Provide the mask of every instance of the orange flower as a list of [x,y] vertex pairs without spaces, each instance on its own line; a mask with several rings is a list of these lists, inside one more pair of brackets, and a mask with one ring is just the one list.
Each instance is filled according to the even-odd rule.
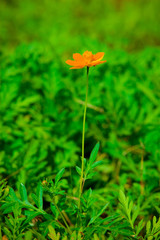
[[65,62],[69,65],[74,66],[69,69],[77,69],[85,67],[90,67],[98,65],[103,63],[107,61],[101,61],[104,55],[104,52],[99,52],[96,54],[91,54],[93,53],[89,51],[85,51],[82,55],[78,53],[73,54],[73,59],[75,60],[68,60]]

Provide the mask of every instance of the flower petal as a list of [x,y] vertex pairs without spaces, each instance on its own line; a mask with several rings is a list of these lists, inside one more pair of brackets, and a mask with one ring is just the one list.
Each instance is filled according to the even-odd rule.
[[106,60],[104,61],[94,61],[92,62],[88,65],[89,67],[98,65],[106,62]]
[[84,61],[84,59],[82,55],[78,53],[74,53],[76,54],[73,54],[73,59],[79,62]]
[[90,67],[98,65],[107,62],[105,61],[101,61],[102,57],[103,59],[104,53],[105,52],[100,52],[94,55],[90,51],[86,51],[82,54],[84,55],[82,55],[78,53],[74,53],[73,55],[73,59],[75,60],[67,60],[66,63],[71,66],[73,66],[69,69],[78,69],[86,67],[84,66]]
[[104,56],[104,52],[98,52],[97,54],[93,55],[93,61],[95,61],[99,60],[100,61]]
[[72,60],[67,60],[66,62],[67,64],[72,66],[76,66],[80,65],[80,62]]
[[80,66],[71,67],[70,69],[80,69],[86,66],[84,65]]

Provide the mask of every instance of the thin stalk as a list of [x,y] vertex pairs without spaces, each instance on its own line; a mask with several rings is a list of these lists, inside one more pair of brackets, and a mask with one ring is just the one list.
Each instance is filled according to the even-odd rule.
[[66,220],[63,215],[56,203],[54,201],[54,204],[60,215],[62,219],[65,224],[69,234],[71,235],[72,233],[67,222],[66,221]]
[[144,193],[144,188],[143,175],[143,169],[144,157],[142,152],[141,159],[141,179],[140,183],[141,189],[141,195],[145,194]]
[[80,206],[81,202],[80,200],[83,189],[83,183],[84,167],[84,151],[85,135],[85,129],[86,113],[87,108],[88,94],[88,81],[89,71],[89,67],[87,67],[87,74],[86,89],[86,95],[84,108],[83,123],[82,138],[82,156],[81,171],[80,184],[79,199],[78,208],[80,211]]

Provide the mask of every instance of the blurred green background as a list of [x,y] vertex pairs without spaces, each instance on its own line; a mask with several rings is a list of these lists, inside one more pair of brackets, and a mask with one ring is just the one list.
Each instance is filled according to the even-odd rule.
[[91,69],[89,83],[89,106],[87,113],[85,154],[87,158],[96,142],[100,141],[101,147],[99,157],[105,163],[97,168],[97,176],[87,184],[86,188],[94,184],[95,189],[106,198],[114,199],[113,187],[116,191],[119,185],[126,188],[135,199],[140,192],[139,184],[141,177],[140,163],[142,154],[145,158],[143,176],[145,183],[146,196],[159,189],[160,165],[159,159],[160,155],[160,106],[159,102],[160,96],[160,12],[160,0],[73,0],[61,0],[57,1],[45,0],[0,0],[0,45],[1,113],[0,128],[1,132],[0,173],[0,178],[7,178],[11,186],[18,186],[19,182],[23,182],[29,190],[35,186],[38,180],[42,180],[47,177],[52,177],[61,167],[66,167],[65,177],[74,189],[79,178],[75,171],[75,165],[80,166],[82,118],[83,114],[83,103],[85,96],[85,70],[70,70],[65,61],[72,58],[72,54],[76,52],[82,53],[87,50],[94,53],[104,51],[105,55],[104,59],[108,62]]
[[1,18],[0,25],[0,36],[1,46],[6,46],[12,48],[23,42],[27,43],[32,41],[36,41],[51,44],[59,52],[64,53],[64,51],[82,51],[82,45],[84,49],[89,47],[92,48],[90,40],[99,42],[105,44],[106,47],[116,47],[124,48],[128,50],[137,50],[149,45],[155,46],[160,44],[160,30],[159,26],[160,20],[159,10],[160,6],[159,0],[102,0],[98,1],[94,0],[61,0],[57,1],[45,0],[40,1],[38,0],[30,1],[32,0],[1,0],[0,7],[0,14]]

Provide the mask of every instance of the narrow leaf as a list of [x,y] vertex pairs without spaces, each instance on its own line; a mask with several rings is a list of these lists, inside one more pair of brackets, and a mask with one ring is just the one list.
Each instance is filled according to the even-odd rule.
[[76,168],[76,170],[79,175],[81,175],[81,167],[80,169],[77,165]]
[[55,178],[55,184],[56,186],[62,177],[64,173],[65,169],[63,169],[65,168],[61,169],[58,173]]
[[20,193],[22,200],[23,201],[27,203],[30,203],[28,201],[27,192],[25,187],[21,182],[20,187]]
[[41,183],[39,183],[37,188],[37,192],[38,206],[42,211],[43,209],[43,189]]
[[99,150],[100,144],[99,142],[98,142],[93,149],[90,155],[89,162],[90,165],[92,165],[94,161],[95,161]]

